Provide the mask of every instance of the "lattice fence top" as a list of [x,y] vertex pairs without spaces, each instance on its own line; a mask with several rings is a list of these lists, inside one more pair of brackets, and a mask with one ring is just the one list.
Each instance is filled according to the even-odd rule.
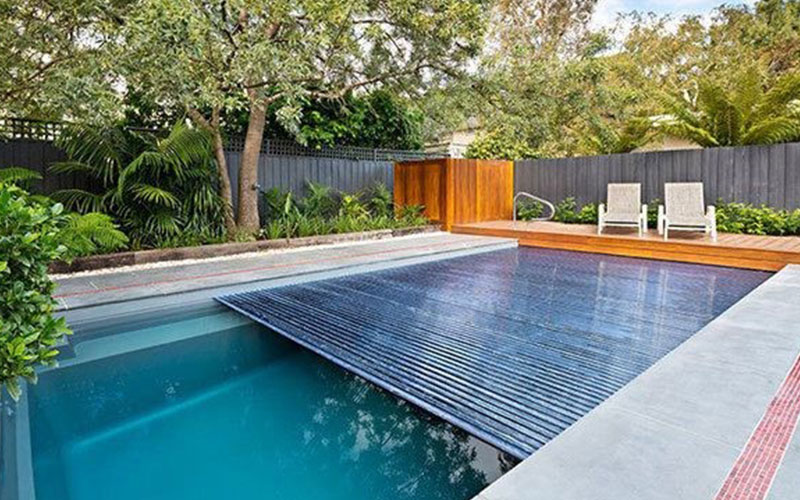
[[[324,147],[317,148],[304,146],[289,140],[266,139],[262,142],[261,153],[276,156],[299,156],[378,161],[400,161],[442,157],[442,153],[428,153],[421,151],[386,149],[379,149],[348,146]],[[5,117],[0,117],[0,140],[21,140],[54,141],[68,125],[61,122]],[[244,142],[244,137],[234,137],[227,140],[226,150],[235,152],[243,150]]]

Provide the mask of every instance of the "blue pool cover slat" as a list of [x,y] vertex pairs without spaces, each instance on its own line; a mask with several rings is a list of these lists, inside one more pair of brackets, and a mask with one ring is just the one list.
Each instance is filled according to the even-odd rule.
[[519,458],[527,457],[669,352],[766,279],[769,273],[548,250],[520,248],[450,259],[358,275],[218,297],[221,302],[361,376]]

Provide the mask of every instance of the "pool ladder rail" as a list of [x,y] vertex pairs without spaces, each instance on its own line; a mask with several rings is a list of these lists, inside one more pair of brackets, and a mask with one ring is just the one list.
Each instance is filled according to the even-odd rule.
[[528,198],[545,205],[549,208],[549,213],[547,217],[541,217],[530,219],[532,221],[549,221],[554,217],[555,213],[555,206],[549,201],[529,193],[520,191],[516,194],[513,199],[513,222],[517,222],[517,202],[520,197],[524,197]]

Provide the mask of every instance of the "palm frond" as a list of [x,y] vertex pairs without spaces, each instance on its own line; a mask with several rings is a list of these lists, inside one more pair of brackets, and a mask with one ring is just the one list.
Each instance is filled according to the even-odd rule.
[[65,151],[71,160],[83,163],[92,166],[97,177],[101,179],[107,184],[112,184],[115,176],[126,162],[126,158],[130,155],[129,144],[124,130],[116,127],[106,128],[96,128],[88,126],[75,126],[67,128],[56,140],[55,145]]
[[74,213],[69,215],[67,224],[60,233],[62,240],[68,251],[68,255],[72,257],[114,251],[125,247],[129,241],[127,236],[117,228],[110,216],[102,213],[93,212],[82,215]]
[[143,202],[156,204],[171,208],[179,207],[180,202],[174,194],[158,187],[143,183],[139,183],[131,186],[131,191],[135,199]]
[[675,117],[671,116],[664,116],[653,120],[653,128],[657,131],[672,136],[692,141],[703,147],[715,147],[720,145],[715,138],[708,131],[701,127],[694,126]]
[[788,117],[783,116],[761,121],[749,129],[742,138],[741,143],[749,145],[760,144],[774,144],[797,141],[800,141],[800,118]]
[[718,144],[724,146],[738,144],[742,125],[742,116],[736,105],[721,86],[713,82],[705,80],[700,82],[698,94],[698,106],[701,112],[706,131],[713,137]]
[[195,163],[199,163],[205,161],[209,156],[210,148],[211,144],[209,135],[205,131],[191,127],[182,123],[177,123],[171,130],[169,136],[158,142],[158,151],[169,161],[175,165],[185,167]]
[[754,113],[759,121],[786,114],[791,106],[792,101],[800,99],[800,73],[791,73],[780,78],[770,90],[766,92]]
[[97,194],[79,189],[66,189],[53,192],[51,197],[57,201],[61,202],[67,209],[76,211],[80,213],[99,212],[107,211],[107,200],[104,194]]
[[735,89],[731,100],[735,103],[741,114],[742,122],[745,127],[749,126],[755,114],[757,106],[763,100],[762,77],[757,67],[751,65],[744,70],[740,76],[736,78]]
[[33,181],[41,180],[42,176],[38,172],[22,167],[8,167],[4,168],[0,168],[0,183],[17,184],[27,184]]

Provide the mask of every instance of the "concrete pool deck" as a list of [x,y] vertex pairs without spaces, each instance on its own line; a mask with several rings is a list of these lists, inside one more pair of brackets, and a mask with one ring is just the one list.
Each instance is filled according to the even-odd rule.
[[73,311],[90,307],[161,297],[288,278],[295,280],[303,276],[318,279],[321,272],[331,276],[337,273],[360,272],[446,257],[451,257],[517,246],[515,239],[460,235],[438,232],[379,240],[263,252],[183,262],[175,261],[157,265],[144,265],[55,276],[58,286],[54,295],[59,303],[58,311]]
[[558,499],[562,500],[605,499],[623,500],[662,499],[757,499],[788,500],[798,498],[800,490],[800,437],[796,431],[800,404],[800,266],[787,266],[603,403],[477,496],[475,500]]

